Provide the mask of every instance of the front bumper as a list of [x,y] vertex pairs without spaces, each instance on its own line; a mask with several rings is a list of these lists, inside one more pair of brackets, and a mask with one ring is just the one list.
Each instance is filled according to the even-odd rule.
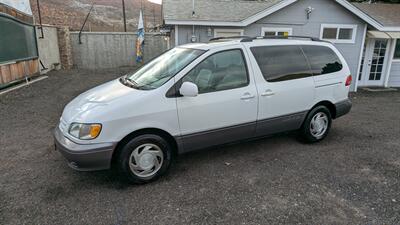
[[56,147],[67,160],[70,167],[76,170],[83,171],[89,171],[109,169],[111,164],[112,155],[116,145],[116,143],[111,143],[89,144],[85,145],[76,143],[65,137],[62,133],[58,127],[54,130],[54,139]]
[[335,118],[338,118],[349,113],[352,107],[352,103],[350,99],[349,99],[342,101],[335,104],[336,112]]

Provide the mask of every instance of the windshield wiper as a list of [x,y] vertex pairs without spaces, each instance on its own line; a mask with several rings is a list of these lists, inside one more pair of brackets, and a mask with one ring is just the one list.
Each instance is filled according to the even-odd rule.
[[125,85],[126,85],[133,88],[138,89],[140,88],[138,84],[133,80],[128,78],[128,76],[123,76],[125,77],[121,77],[120,81]]
[[125,81],[129,83],[131,85],[135,87],[138,87],[140,85],[136,84],[138,83],[133,80],[127,77],[125,77]]

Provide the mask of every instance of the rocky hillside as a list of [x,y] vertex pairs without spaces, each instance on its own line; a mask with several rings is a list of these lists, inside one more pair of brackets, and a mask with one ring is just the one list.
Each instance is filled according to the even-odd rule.
[[[90,8],[92,0],[40,0],[40,3],[42,19],[42,24],[69,26],[71,30],[79,30],[81,27]],[[95,0],[95,4],[84,30],[99,31],[123,31],[122,0]],[[155,26],[161,24],[161,6],[147,1],[148,0],[143,0],[144,17],[147,29],[151,29]],[[141,7],[141,0],[125,0],[126,15],[127,21],[127,27],[128,31],[136,31],[139,15],[139,11]],[[39,21],[36,0],[30,0],[33,13],[38,24]]]

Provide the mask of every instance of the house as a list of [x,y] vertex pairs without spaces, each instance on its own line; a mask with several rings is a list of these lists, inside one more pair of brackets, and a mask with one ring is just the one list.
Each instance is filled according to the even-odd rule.
[[29,1],[25,0],[16,1],[12,0],[0,0],[0,89],[5,87],[14,82],[30,78],[35,75],[39,74],[39,63],[36,36],[36,31],[33,22],[34,22],[30,7]]
[[369,86],[394,87],[400,87],[400,4],[377,4],[351,3],[345,0],[273,0],[253,1],[231,0],[163,0],[163,15],[164,23],[172,27],[171,36],[172,44],[179,45],[191,42],[207,42],[210,38],[224,36],[235,36],[294,35],[315,37],[332,42],[343,54],[351,69],[354,82],[351,90],[356,91],[358,87]]

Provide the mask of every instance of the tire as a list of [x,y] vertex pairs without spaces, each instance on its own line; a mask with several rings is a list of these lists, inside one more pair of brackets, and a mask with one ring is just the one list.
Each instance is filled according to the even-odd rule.
[[172,160],[172,152],[171,145],[163,138],[157,135],[149,134],[144,134],[134,138],[122,147],[117,157],[117,165],[118,172],[121,178],[126,181],[133,184],[142,184],[154,181],[156,180],[168,171]]
[[328,108],[324,106],[318,106],[314,108],[308,113],[308,114],[300,130],[301,138],[304,142],[309,143],[315,143],[323,140],[328,134],[331,127],[332,121],[331,114]]

